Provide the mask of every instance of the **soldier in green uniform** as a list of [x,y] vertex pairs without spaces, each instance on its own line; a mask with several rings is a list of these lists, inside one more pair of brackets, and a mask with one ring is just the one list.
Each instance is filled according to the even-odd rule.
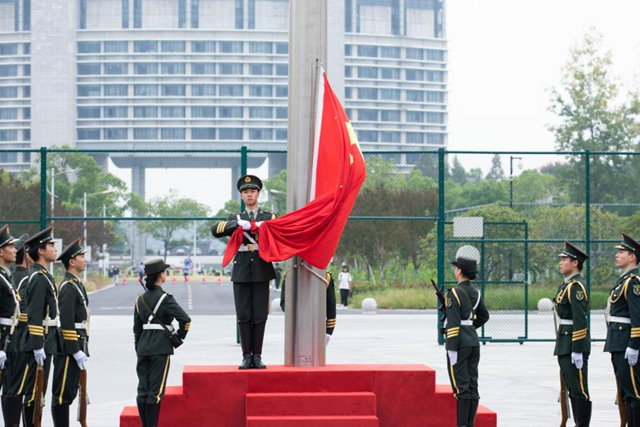
[[235,305],[243,355],[243,360],[239,368],[244,369],[256,368],[261,369],[266,368],[261,359],[264,335],[269,307],[269,282],[276,277],[272,263],[263,261],[258,254],[258,234],[255,227],[259,228],[263,221],[274,219],[275,214],[264,211],[258,207],[259,193],[263,186],[262,182],[258,177],[251,175],[240,177],[237,186],[247,210],[240,215],[230,215],[227,220],[216,223],[211,229],[212,234],[217,237],[231,236],[239,226],[244,230],[243,243],[235,256],[232,275],[231,279],[233,283]]
[[[146,292],[138,296],[135,303],[134,322],[134,339],[137,356],[137,373],[139,381],[137,396],[137,404],[142,427],[157,427],[159,418],[161,402],[165,391],[170,361],[170,357],[174,352],[175,341],[180,341],[185,338],[190,328],[190,318],[172,296],[160,288],[167,279],[166,269],[170,267],[160,259],[146,262],[144,270],[146,276],[145,283]],[[179,328],[176,332],[171,325],[175,318],[179,324]],[[172,334],[177,336],[172,338]]]
[[446,301],[446,344],[448,367],[448,371],[454,395],[457,400],[457,427],[464,427],[474,426],[476,414],[480,397],[478,393],[478,368],[480,356],[479,341],[476,330],[488,321],[489,315],[479,291],[472,286],[470,281],[476,278],[477,270],[477,260],[459,257],[452,263],[455,267],[454,274],[459,285],[448,290]]
[[640,254],[640,243],[626,234],[622,233],[622,242],[614,248],[618,249],[615,258],[617,267],[623,272],[611,292],[608,302],[607,335],[604,351],[610,353],[619,394],[624,402],[629,426],[640,426],[640,370],[637,366],[640,343],[640,283],[638,265],[638,261]]
[[54,356],[52,408],[52,416],[56,427],[69,427],[69,406],[77,396],[80,377],[80,370],[84,370],[89,357],[87,327],[88,317],[88,297],[83,284],[79,277],[86,268],[85,251],[80,239],[77,239],[64,250],[58,259],[65,266],[66,272],[64,279],[59,288],[59,303],[61,332],[63,340],[62,352]]
[[568,391],[576,427],[589,427],[592,409],[588,386],[588,362],[590,350],[590,336],[587,326],[587,319],[589,308],[589,295],[581,280],[581,273],[584,263],[590,257],[570,242],[565,242],[565,250],[560,255],[560,271],[564,277],[564,281],[560,286],[554,300],[556,313],[559,318],[559,326],[554,353],[558,358],[562,377]]
[[44,399],[53,354],[59,354],[61,347],[61,341],[58,326],[59,322],[58,313],[58,292],[54,279],[48,270],[48,266],[57,259],[57,251],[54,244],[53,227],[49,227],[33,236],[26,242],[27,252],[34,263],[31,270],[26,295],[27,321],[27,333],[23,338],[24,348],[28,366],[25,380],[23,421],[26,427],[33,426],[34,403],[36,398],[37,367],[41,367],[44,371],[45,386],[42,395]]
[[[10,341],[7,364],[4,370],[2,385],[2,404],[5,426],[19,427],[22,410],[23,392],[24,385],[22,380],[25,376],[25,357],[21,343],[23,336],[26,332],[26,300],[20,292],[21,286],[28,282],[27,262],[28,258],[25,252],[25,243],[28,238],[28,234],[22,234],[14,244],[16,251],[16,267],[11,277],[18,305],[16,312],[18,316],[18,322]],[[23,286],[23,291],[27,289]]]

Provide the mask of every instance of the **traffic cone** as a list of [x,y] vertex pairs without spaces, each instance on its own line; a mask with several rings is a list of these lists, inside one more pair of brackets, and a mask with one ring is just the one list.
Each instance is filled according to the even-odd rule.
[[221,285],[222,281],[220,275],[218,278],[218,285]]
[[137,284],[141,283],[139,278],[136,278],[136,282]]
[[202,284],[206,284],[206,278],[204,275],[202,278]]
[[176,278],[174,275],[172,279],[172,284],[176,284],[177,282]]
[[188,284],[189,282],[189,277],[187,276],[185,276],[185,284]]
[[123,286],[127,284],[127,280],[125,276],[123,279]]

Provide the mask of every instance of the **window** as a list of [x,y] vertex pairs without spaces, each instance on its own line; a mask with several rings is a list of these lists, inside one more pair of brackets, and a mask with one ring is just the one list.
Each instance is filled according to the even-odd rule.
[[125,128],[108,128],[104,129],[104,139],[107,140],[126,140],[127,138],[127,129]]
[[430,49],[428,50],[427,51],[427,59],[431,61],[439,61],[441,62],[445,60],[444,57],[444,51],[438,50],[434,50]]
[[[78,110],[78,118],[81,119],[92,119],[92,118],[96,119],[101,117],[101,114],[100,107],[78,107],[77,112]],[[0,112],[0,116],[1,118],[1,114]]]
[[252,140],[272,140],[273,138],[273,130],[271,129],[249,129],[249,139]]
[[184,140],[186,135],[186,132],[184,128],[162,128],[161,131],[161,139],[164,140]]
[[162,96],[185,96],[186,90],[185,85],[183,84],[163,84],[162,86],[161,84],[162,90]]
[[407,122],[412,123],[423,123],[424,121],[424,114],[423,112],[415,111],[407,111],[406,114],[406,118]]
[[444,103],[444,98],[445,94],[442,92],[436,92],[430,91],[428,92],[427,93],[427,102],[434,103]]
[[358,49],[358,56],[363,57],[378,57],[378,47],[376,46],[359,45],[357,51]]
[[416,102],[424,102],[424,93],[423,91],[413,90],[407,90],[406,95],[406,99],[407,101]]
[[134,117],[137,118],[154,118],[158,117],[158,107],[152,106],[138,106],[134,107]]
[[0,163],[16,163],[17,161],[17,153],[15,152],[2,152],[4,153],[0,153]]
[[427,143],[434,144],[444,144],[444,135],[442,134],[434,134],[431,133],[427,134]]
[[109,85],[104,85],[104,96],[127,96],[128,94],[128,86],[125,84],[107,84]]
[[276,66],[276,75],[281,76],[287,76],[288,74],[288,64],[279,64],[277,65]]
[[249,88],[249,96],[252,97],[272,97],[273,95],[273,86],[267,85],[250,85]]
[[282,85],[277,85],[279,86],[275,86],[276,90],[276,97],[288,97],[288,86]]
[[348,99],[352,99],[353,95],[353,91],[351,87],[346,87],[345,90],[345,98]]
[[242,53],[243,49],[243,43],[240,41],[221,41],[219,47],[219,51],[222,53]]
[[78,129],[78,139],[81,140],[100,140],[100,129]]
[[445,117],[443,113],[431,112],[427,112],[426,115],[426,121],[429,123],[439,123],[441,124],[445,122]]
[[375,67],[358,67],[358,78],[371,78],[375,79],[378,78],[378,69]]
[[401,91],[398,89],[381,89],[380,92],[380,96],[382,100],[394,100],[399,101],[401,97]]
[[104,110],[104,114],[105,118],[127,118],[128,116],[128,108],[124,106],[117,106],[115,107],[105,107]]
[[288,138],[288,130],[286,129],[277,129],[276,132],[276,140],[282,140],[286,141]]
[[243,95],[243,85],[237,85],[223,84],[225,85],[220,85],[220,95],[221,97],[225,96],[230,97],[242,97]]
[[106,41],[105,44],[105,53],[124,53],[128,52],[128,42],[126,41]]
[[408,69],[406,71],[406,79],[410,81],[424,81],[424,70]]
[[23,111],[23,119],[25,119],[26,120],[31,118],[31,108],[24,108]]
[[394,110],[382,110],[381,113],[381,120],[384,122],[400,122],[401,120],[401,115],[400,111]]
[[287,119],[288,117],[288,108],[286,107],[280,107],[276,108],[276,118],[279,119]]
[[96,53],[100,53],[101,51],[101,43],[96,41],[84,41],[82,42],[78,42],[78,53],[83,54]]
[[25,45],[24,43],[23,50],[25,55],[29,55],[31,52],[31,47],[30,43],[26,43]]
[[17,141],[18,137],[18,133],[17,130],[0,130],[0,141]]
[[0,98],[17,98],[18,96],[18,88],[14,86],[3,86],[5,87],[0,87]]
[[18,74],[18,66],[16,65],[0,65],[0,77],[6,77],[17,76]]
[[219,107],[219,117],[227,119],[228,118],[243,118],[243,107]]
[[16,43],[0,43],[0,56],[18,55],[18,44]]
[[192,66],[192,74],[197,75],[211,75],[215,74],[215,63],[193,63]]
[[26,76],[30,76],[31,74],[31,66],[30,64],[27,64],[23,65],[23,75]]
[[444,82],[444,73],[441,71],[427,71],[426,75],[427,77],[427,81],[432,82]]
[[222,140],[242,140],[243,138],[243,129],[239,128],[220,128],[218,132],[219,132],[219,139]]
[[276,54],[281,54],[285,55],[289,53],[289,47],[288,43],[276,43]]
[[194,106],[192,107],[191,108],[191,114],[192,118],[215,118],[215,107],[211,106]]
[[358,131],[358,140],[361,142],[378,142],[378,132],[376,131],[365,131],[362,130]]
[[345,56],[352,56],[352,45],[345,45],[345,47],[344,52]]
[[364,109],[359,109],[358,112],[358,119],[362,121],[378,121],[378,110]]
[[192,85],[192,96],[215,96],[215,85],[211,84],[196,84]]
[[143,53],[153,52],[157,52],[158,50],[158,42],[156,41],[135,41],[134,44],[134,52]]
[[135,63],[134,66],[134,73],[138,75],[158,74],[158,64],[156,63]]
[[249,118],[271,119],[273,118],[273,108],[271,107],[250,107],[249,110]]
[[381,133],[380,131],[381,142],[399,143],[400,141],[400,132],[396,131],[382,131]]
[[184,75],[185,73],[185,64],[183,63],[163,63],[162,66],[162,74],[179,74]]
[[242,75],[243,73],[243,64],[241,63],[220,63],[219,66],[219,73],[222,75]]
[[101,95],[101,89],[100,85],[79,85],[78,88],[78,96],[81,97],[97,97]]
[[401,79],[400,78],[400,69],[398,68],[381,68],[380,71],[380,75],[382,79],[397,80]]
[[406,51],[406,58],[408,59],[423,60],[424,58],[424,49],[412,48],[407,48]]
[[162,107],[161,108],[161,116],[164,118],[184,118],[186,114],[185,111],[185,107],[179,106],[164,106]]
[[398,47],[386,46],[382,46],[384,47],[380,47],[380,56],[384,58],[400,58],[401,49]]
[[379,99],[378,98],[378,90],[374,88],[358,88],[358,99],[371,100]]
[[161,48],[162,52],[185,52],[186,49],[184,41],[162,41],[161,46]]
[[18,109],[16,108],[0,108],[0,120],[17,120],[18,116]]
[[29,86],[24,86],[23,89],[23,98],[30,98],[31,94],[31,87]]
[[250,75],[273,75],[273,65],[271,64],[250,64],[249,67]]
[[85,63],[81,64],[78,64],[78,74],[81,75],[100,75],[101,73],[101,64],[97,63]]
[[192,44],[192,52],[197,53],[206,53],[215,52],[215,42],[213,41],[193,41]]
[[134,139],[137,140],[157,140],[158,136],[158,132],[157,128],[135,128],[134,131]]
[[138,84],[134,85],[134,95],[137,96],[157,96],[158,94],[158,86],[154,84]]
[[350,78],[351,78],[353,74],[352,69],[353,71],[353,67],[349,66],[345,66],[345,77]]
[[271,54],[273,51],[273,43],[271,42],[249,42],[249,52],[252,53],[256,53]]
[[127,74],[128,70],[128,64],[126,63],[108,63],[106,64],[105,65],[105,74],[110,75],[120,75]]
[[424,143],[424,135],[423,133],[411,132],[407,132],[406,137],[406,142],[409,143]]
[[215,138],[215,129],[213,128],[192,128],[191,131],[191,135],[193,140],[214,140]]

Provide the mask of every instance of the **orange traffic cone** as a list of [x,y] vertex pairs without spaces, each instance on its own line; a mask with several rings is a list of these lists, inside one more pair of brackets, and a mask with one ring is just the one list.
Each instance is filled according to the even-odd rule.
[[172,284],[176,284],[177,282],[176,278],[174,275],[172,279]]
[[218,283],[220,286],[222,282],[221,277],[218,277]]
[[185,276],[185,284],[188,284],[189,282],[189,277],[187,276]]
[[123,279],[123,286],[127,284],[127,280],[125,276]]
[[206,284],[206,278],[204,275],[202,278],[202,284]]

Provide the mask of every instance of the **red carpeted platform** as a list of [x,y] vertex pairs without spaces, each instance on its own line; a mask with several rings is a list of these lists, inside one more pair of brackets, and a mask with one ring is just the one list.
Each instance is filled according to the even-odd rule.
[[[236,366],[187,366],[183,371],[183,387],[168,387],[162,406],[160,427],[402,427],[455,427],[455,401],[449,384],[436,386],[435,371],[423,365],[331,365],[321,368],[293,368],[281,366],[271,366],[266,370],[239,371]],[[120,427],[141,427],[136,407],[126,407],[120,415]],[[476,427],[497,427],[497,414],[481,406],[478,413]]]

